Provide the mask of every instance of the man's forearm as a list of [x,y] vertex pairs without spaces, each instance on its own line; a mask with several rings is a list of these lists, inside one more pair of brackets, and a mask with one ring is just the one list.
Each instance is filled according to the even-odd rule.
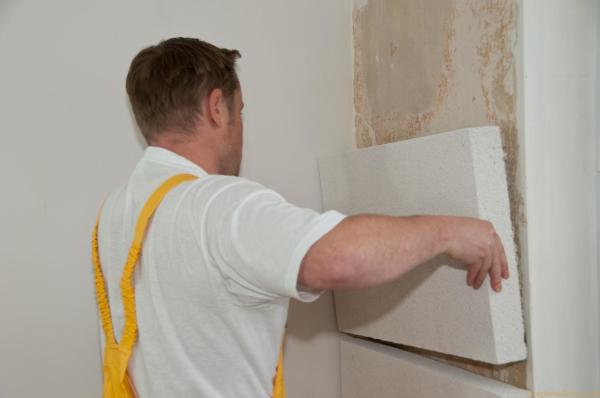
[[420,216],[402,217],[371,215],[358,215],[348,217],[316,243],[307,254],[303,262],[300,278],[301,283],[316,289],[335,289],[362,288],[381,284],[395,279],[416,266],[447,251],[448,241],[446,226],[447,218],[439,216]]
[[473,218],[448,216],[423,216],[401,217],[369,215],[358,215],[347,218],[313,245],[305,257],[301,266],[299,281],[302,285],[317,289],[336,289],[369,287],[387,282],[397,278],[414,267],[444,253],[463,264],[468,271],[466,275],[466,284],[478,289],[489,274],[492,289],[500,293],[502,286],[502,280],[509,277],[508,264],[502,243],[492,224],[487,221]]

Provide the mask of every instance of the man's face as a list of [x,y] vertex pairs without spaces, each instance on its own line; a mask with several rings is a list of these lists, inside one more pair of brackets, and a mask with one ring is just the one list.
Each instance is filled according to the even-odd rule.
[[239,175],[242,157],[243,135],[243,129],[242,110],[244,105],[242,97],[241,88],[235,91],[228,124],[227,126],[226,153],[223,159],[224,173],[228,175]]

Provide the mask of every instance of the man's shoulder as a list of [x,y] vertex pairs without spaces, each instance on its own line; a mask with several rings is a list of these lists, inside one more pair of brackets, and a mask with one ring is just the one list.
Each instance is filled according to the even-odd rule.
[[238,201],[256,195],[264,195],[277,198],[283,200],[283,198],[280,194],[258,182],[244,177],[223,175],[206,175],[193,182],[188,192],[193,197],[201,197],[206,198],[210,197],[222,201]]
[[119,198],[121,198],[125,197],[128,185],[128,184],[129,183],[125,182],[110,191],[105,197],[103,207],[109,207],[115,203]]
[[265,191],[273,191],[262,184],[256,181],[244,177],[236,176],[210,174],[199,177],[193,184],[193,190],[202,190],[219,191],[232,190],[238,192]]

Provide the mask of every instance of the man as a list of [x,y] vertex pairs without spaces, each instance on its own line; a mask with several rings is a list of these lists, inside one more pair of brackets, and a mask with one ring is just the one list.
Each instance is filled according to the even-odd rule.
[[126,85],[135,119],[149,146],[125,185],[113,192],[105,203],[99,225],[99,246],[117,337],[124,327],[119,282],[138,214],[151,193],[170,176],[183,173],[197,175],[199,179],[178,186],[166,195],[149,225],[135,277],[135,297],[139,335],[128,369],[140,397],[268,397],[272,391],[272,382],[290,297],[307,302],[318,298],[323,290],[370,287],[393,280],[412,268],[442,253],[468,265],[467,284],[479,289],[489,273],[492,286],[497,292],[508,272],[502,245],[490,222],[467,218],[435,216],[400,217],[367,215],[345,216],[333,210],[322,214],[288,204],[279,194],[254,182],[238,177],[242,151],[242,93],[235,69],[238,51],[221,49],[196,39],[174,38],[143,50],[132,61]]

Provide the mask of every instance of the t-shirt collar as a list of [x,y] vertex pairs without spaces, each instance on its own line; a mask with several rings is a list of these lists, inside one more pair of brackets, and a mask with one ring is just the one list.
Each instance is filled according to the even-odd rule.
[[183,168],[194,174],[201,175],[207,175],[207,172],[199,166],[188,159],[162,147],[152,146],[148,146],[145,150],[142,160],[171,165]]

